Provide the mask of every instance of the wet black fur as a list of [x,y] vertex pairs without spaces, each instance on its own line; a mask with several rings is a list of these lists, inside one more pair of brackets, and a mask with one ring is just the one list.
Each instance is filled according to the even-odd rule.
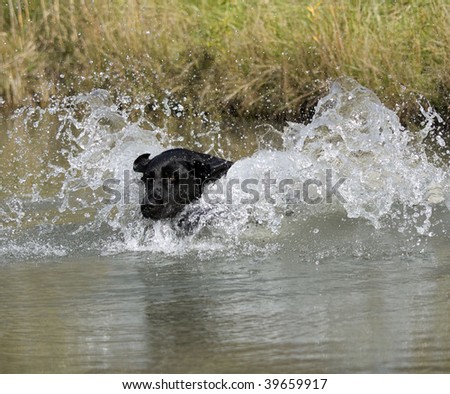
[[150,154],[142,154],[134,161],[133,168],[135,172],[143,173],[142,180],[145,186],[145,194],[141,204],[141,211],[144,217],[156,220],[175,217],[189,204],[201,196],[205,184],[216,180],[225,175],[233,163],[229,161],[210,155],[179,148],[168,150],[150,159]]

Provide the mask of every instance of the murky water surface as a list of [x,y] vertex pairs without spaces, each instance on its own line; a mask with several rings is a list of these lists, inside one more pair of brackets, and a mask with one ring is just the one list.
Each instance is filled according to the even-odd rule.
[[[400,125],[396,114],[384,107],[372,92],[348,79],[334,83],[329,94],[319,102],[314,119],[307,125],[293,123],[278,131],[266,126],[239,131],[212,123],[195,126],[181,120],[179,130],[151,124],[145,116],[145,104],[133,103],[129,97],[112,98],[103,90],[55,101],[48,109],[26,108],[1,121],[0,260],[0,373],[44,372],[177,372],[181,373],[272,372],[300,373],[307,372],[450,372],[450,185],[448,160],[427,155],[422,140],[429,135],[435,113],[423,109],[424,130],[414,135]],[[140,217],[138,175],[132,172],[133,159],[146,151],[154,155],[166,148],[179,145],[237,161],[225,178],[209,188],[211,198],[198,200],[187,212],[203,213],[188,230],[178,228],[175,221],[149,222]],[[110,179],[116,180],[114,194],[102,186]],[[328,191],[342,178],[338,196]],[[445,150],[444,139],[438,136],[436,142]],[[248,179],[252,188],[239,187]],[[169,117],[170,107],[162,107]]]
[[164,373],[263,372],[295,373],[310,372],[448,372],[450,368],[450,256],[448,244],[431,244],[424,255],[412,257],[359,258],[350,256],[323,261],[317,265],[292,252],[283,251],[269,257],[230,259],[213,259],[202,262],[192,257],[180,260],[139,253],[127,253],[114,257],[66,258],[32,264],[15,263],[2,268],[0,278],[1,348],[0,371],[5,372],[156,372]]

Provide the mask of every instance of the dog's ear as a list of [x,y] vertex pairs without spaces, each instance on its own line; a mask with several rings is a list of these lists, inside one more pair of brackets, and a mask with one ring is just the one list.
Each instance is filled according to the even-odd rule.
[[133,165],[133,170],[136,172],[144,172],[146,167],[149,163],[150,161],[149,156],[150,158],[150,154],[148,153],[140,155],[134,162]]
[[204,161],[194,161],[194,164],[196,177],[200,178],[204,181],[213,181],[217,180],[222,176],[227,173],[228,169],[232,166],[233,163],[216,157],[211,157],[211,159]]

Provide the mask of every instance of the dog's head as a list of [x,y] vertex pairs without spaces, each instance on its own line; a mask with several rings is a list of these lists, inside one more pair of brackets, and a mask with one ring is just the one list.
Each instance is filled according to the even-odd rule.
[[170,149],[151,159],[149,154],[140,155],[135,161],[133,167],[134,171],[143,173],[142,179],[145,187],[145,194],[141,206],[143,217],[155,219],[155,220],[174,217],[183,210],[185,206],[201,196],[204,184],[218,179],[225,174],[233,163],[213,156],[182,149]]

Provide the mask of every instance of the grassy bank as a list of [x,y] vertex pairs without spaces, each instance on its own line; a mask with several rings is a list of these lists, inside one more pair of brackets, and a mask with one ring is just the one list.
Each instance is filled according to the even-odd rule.
[[168,95],[193,111],[208,111],[213,114],[229,113],[246,117],[281,117],[300,118],[315,102],[330,79],[346,74],[375,91],[384,102],[392,108],[400,104],[408,111],[420,93],[444,114],[449,112],[450,84],[450,6],[447,0],[378,1],[334,0],[211,1],[153,0],[5,0],[0,7],[0,95],[5,105],[18,106],[30,99],[45,104],[54,93],[65,94],[98,87],[136,96],[148,95],[160,100]]

